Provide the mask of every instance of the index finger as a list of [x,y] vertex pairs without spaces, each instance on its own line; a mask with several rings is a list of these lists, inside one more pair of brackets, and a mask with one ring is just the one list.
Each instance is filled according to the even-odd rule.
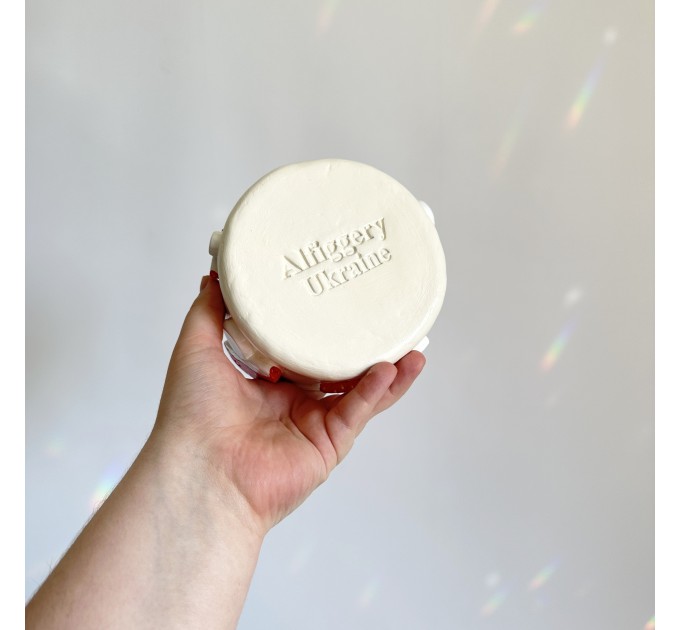
[[350,392],[342,396],[340,400],[329,410],[326,416],[326,429],[340,462],[350,450],[355,438],[361,431],[370,418],[377,413],[376,408],[387,392],[397,376],[398,371],[396,367],[389,363],[384,362],[374,365]]

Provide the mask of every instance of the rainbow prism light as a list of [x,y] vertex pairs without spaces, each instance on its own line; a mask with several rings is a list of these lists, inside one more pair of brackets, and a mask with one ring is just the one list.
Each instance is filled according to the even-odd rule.
[[498,609],[504,602],[507,598],[508,593],[504,589],[497,592],[485,603],[480,612],[481,616],[488,617],[495,613]]
[[567,117],[566,124],[569,129],[574,129],[580,122],[587,107],[591,100],[596,87],[600,80],[604,66],[604,57],[602,56],[597,61],[590,71],[586,79],[570,109]]
[[542,569],[531,581],[528,586],[528,591],[534,591],[544,586],[556,571],[558,567],[557,562],[552,562]]
[[546,372],[552,369],[562,354],[573,332],[573,328],[571,325],[567,325],[552,342],[544,356],[541,362],[541,369]]
[[517,35],[523,34],[531,30],[536,24],[540,16],[544,11],[547,5],[547,0],[541,0],[543,1],[536,2],[530,7],[527,10],[522,16],[514,25],[512,30]]

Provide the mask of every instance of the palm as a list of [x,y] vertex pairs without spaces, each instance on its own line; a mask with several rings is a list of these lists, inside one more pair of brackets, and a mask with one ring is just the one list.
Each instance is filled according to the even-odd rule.
[[220,349],[219,352],[202,352],[199,364],[189,361],[185,369],[192,374],[205,374],[207,389],[196,391],[192,406],[201,410],[201,424],[203,435],[209,435],[215,458],[226,479],[235,485],[260,519],[271,526],[295,508],[327,477],[344,453],[337,451],[326,428],[325,420],[328,413],[343,397],[337,396],[320,399],[290,383],[271,383],[261,380],[247,380],[238,373]]
[[[221,348],[223,308],[216,282],[212,285],[202,292],[187,318],[171,361],[159,415],[175,417],[168,421],[183,426],[209,444],[213,468],[219,470],[223,478],[244,497],[266,530],[298,506],[327,476],[348,451],[370,417],[394,403],[408,388],[425,363],[421,353],[411,352],[394,366],[384,363],[373,367],[352,392],[320,399],[290,383],[273,384],[262,380],[245,380],[225,356]],[[192,316],[201,300],[205,296],[205,308]]]

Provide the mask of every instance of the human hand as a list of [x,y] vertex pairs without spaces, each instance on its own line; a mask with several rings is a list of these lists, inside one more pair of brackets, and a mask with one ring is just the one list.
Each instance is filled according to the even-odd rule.
[[89,628],[236,628],[263,539],[268,530],[304,500],[346,455],[369,418],[393,404],[408,389],[424,365],[424,355],[412,351],[394,365],[382,363],[372,367],[349,393],[321,398],[290,384],[244,379],[222,350],[223,301],[217,280],[206,277],[185,321],[171,359],[156,422],[147,443],[109,498],[104,502],[27,606],[25,627],[49,630],[66,627]]
[[[186,464],[186,474],[201,474],[227,496],[229,506],[238,506],[239,517],[262,536],[275,524],[297,507],[330,473],[347,454],[370,418],[394,404],[409,388],[424,366],[425,358],[420,352],[412,351],[395,364],[380,363],[372,367],[349,393],[322,398],[291,383],[245,379],[225,356],[222,346],[222,327],[225,311],[218,281],[206,275],[202,280],[200,292],[186,318],[171,359],[152,439],[171,446],[178,465]],[[204,470],[195,471],[197,461]]]

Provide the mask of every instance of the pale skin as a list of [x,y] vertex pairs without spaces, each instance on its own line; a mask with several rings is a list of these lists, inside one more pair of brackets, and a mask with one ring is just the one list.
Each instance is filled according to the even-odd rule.
[[394,365],[381,362],[370,369],[350,393],[320,398],[291,384],[244,379],[224,355],[221,344],[224,309],[218,282],[207,276],[202,279],[201,290],[187,316],[171,358],[155,424],[146,444],[116,489],[102,505],[26,607],[26,629],[181,629],[222,630],[236,627],[265,534],[324,481],[352,447],[355,439],[372,417],[394,404],[409,388],[424,366],[424,355],[413,350]]

